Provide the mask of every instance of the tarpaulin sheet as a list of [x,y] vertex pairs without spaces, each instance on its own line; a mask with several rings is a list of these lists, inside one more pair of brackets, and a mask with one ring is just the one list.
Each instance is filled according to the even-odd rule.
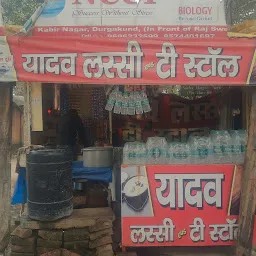
[[[112,168],[87,168],[83,166],[83,162],[73,162],[72,169],[72,173],[73,179],[86,179],[92,181],[97,181],[109,183],[112,182]],[[27,202],[27,194],[26,173],[26,168],[20,168],[20,170],[16,184],[13,197],[12,198],[12,205],[19,204],[23,204]]]

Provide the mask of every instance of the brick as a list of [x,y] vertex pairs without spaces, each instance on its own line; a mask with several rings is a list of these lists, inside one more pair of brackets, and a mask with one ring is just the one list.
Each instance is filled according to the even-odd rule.
[[100,238],[96,240],[92,241],[89,242],[89,248],[95,248],[100,247],[104,245],[112,244],[112,237],[110,236],[107,236]]
[[86,197],[84,196],[74,196],[72,200],[73,206],[74,207],[80,206],[82,205],[86,205]]
[[113,212],[111,208],[105,207],[107,208],[93,208],[79,209],[75,209],[70,217],[62,219],[57,221],[51,222],[42,222],[29,219],[27,216],[22,216],[21,219],[21,227],[23,228],[27,228],[35,230],[46,229],[51,229],[55,230],[57,229],[61,229],[66,230],[64,229],[80,228],[84,228],[96,225],[97,220],[103,218],[106,220],[110,220],[112,221],[114,217]]
[[37,246],[39,247],[52,248],[57,249],[61,248],[62,244],[62,241],[57,241],[45,240],[41,238],[38,238],[37,242]]
[[19,226],[10,234],[13,236],[17,236],[24,239],[27,238],[31,237],[33,232],[32,231],[31,229],[26,229],[22,228]]
[[37,255],[40,255],[48,252],[55,251],[57,250],[54,248],[49,248],[41,247],[37,247],[36,249]]
[[24,246],[14,245],[10,245],[11,250],[12,252],[25,253],[34,253],[35,251],[35,247],[33,246]]
[[107,229],[91,233],[90,234],[90,240],[95,240],[102,237],[106,236],[110,236],[113,235],[113,230],[114,229],[111,228]]
[[100,231],[106,229],[112,228],[113,225],[112,220],[109,220],[105,221],[99,221],[95,224],[97,225],[91,226],[89,227],[89,231],[91,232],[95,232]]
[[89,248],[89,240],[86,240],[82,241],[78,241],[68,242],[64,242],[64,248],[70,250],[78,250],[85,249]]
[[49,252],[46,252],[42,254],[39,255],[41,256],[62,256],[62,251],[60,250],[56,250],[56,249]]
[[115,255],[118,256],[137,256],[137,253],[135,252],[119,252]]
[[105,245],[97,248],[97,254],[95,255],[100,256],[104,253],[106,253],[111,252],[113,255],[113,249],[111,244],[107,245]]
[[64,241],[79,241],[88,240],[89,236],[89,232],[88,228],[84,229],[75,229],[65,230],[64,233]]
[[16,236],[12,236],[10,239],[10,244],[14,245],[27,246],[31,245],[35,245],[36,238],[34,237],[32,237],[24,239]]
[[25,253],[21,252],[23,253],[11,252],[9,252],[5,255],[8,256],[33,256],[36,254],[32,253]]
[[63,249],[62,252],[62,256],[79,256],[81,255],[73,252],[71,252],[65,249]]
[[63,231],[55,230],[39,230],[38,232],[38,236],[42,238],[42,239],[49,240],[58,241],[62,241],[63,233]]
[[108,251],[104,252],[98,255],[101,256],[113,256],[114,255],[113,251]]

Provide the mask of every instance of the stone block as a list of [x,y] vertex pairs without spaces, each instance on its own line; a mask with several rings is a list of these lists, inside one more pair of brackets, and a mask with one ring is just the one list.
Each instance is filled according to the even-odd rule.
[[41,238],[38,238],[37,242],[37,246],[39,247],[50,248],[58,249],[61,248],[62,244],[62,241],[57,241],[45,240]]
[[100,247],[104,245],[112,244],[112,237],[110,236],[107,236],[100,238],[96,240],[92,241],[89,242],[89,248],[95,248]]
[[24,246],[14,245],[10,245],[11,250],[12,252],[25,253],[34,253],[35,251],[35,246]]
[[49,248],[41,247],[37,247],[36,249],[37,255],[40,255],[48,252],[55,251],[57,250],[54,248]]
[[11,251],[7,253],[6,256],[33,256],[36,254],[32,253],[27,253],[21,252],[23,253],[11,252]]
[[137,256],[137,253],[135,252],[119,252],[115,255],[118,256]]
[[107,245],[105,245],[97,248],[97,254],[95,255],[100,256],[104,253],[112,253],[113,256],[113,249],[111,244]]
[[114,256],[114,255],[113,251],[107,251],[102,253],[98,256]]
[[73,250],[71,251],[75,250],[76,251],[89,248],[89,240],[86,240],[82,241],[78,241],[68,242],[64,242],[64,248],[69,250]]
[[111,208],[105,207],[107,208],[94,208],[78,209],[74,210],[72,215],[70,217],[66,218],[53,222],[43,222],[32,220],[30,219],[26,216],[21,217],[21,227],[23,228],[27,228],[35,230],[46,229],[63,229],[63,230],[75,228],[84,228],[96,225],[97,220],[102,218],[105,220],[113,220],[114,217],[113,212]]
[[90,226],[89,229],[90,232],[95,232],[100,231],[106,229],[112,228],[113,225],[112,220],[108,220],[104,221],[98,220],[100,221],[97,221],[96,225]]
[[10,234],[13,236],[17,236],[24,239],[27,238],[31,237],[33,233],[31,229],[26,229],[22,228],[19,226]]
[[54,250],[43,252],[45,253],[40,253],[40,255],[37,251],[38,256],[80,256],[79,254],[72,252],[69,251],[65,249],[52,249]]
[[17,236],[11,236],[10,240],[10,244],[15,245],[26,246],[30,246],[35,245],[36,238],[35,237],[25,238],[24,239]]
[[89,236],[89,232],[88,228],[84,228],[86,229],[75,229],[65,230],[64,233],[64,241],[79,241],[88,240]]
[[38,256],[62,256],[62,251],[60,249],[56,250],[56,249],[48,252],[46,252],[42,254],[38,254]]
[[63,249],[62,252],[62,256],[79,256],[81,255],[73,252],[71,252],[65,249]]
[[86,196],[73,196],[72,203],[73,203],[73,207],[81,206],[82,205],[86,205]]
[[109,236],[113,235],[113,229],[111,228],[107,228],[109,229],[106,229],[99,231],[91,233],[90,234],[90,240],[95,240],[99,238],[101,238],[105,236]]
[[58,241],[62,241],[63,233],[63,231],[57,230],[39,230],[38,232],[38,236],[42,238],[42,239],[49,240]]

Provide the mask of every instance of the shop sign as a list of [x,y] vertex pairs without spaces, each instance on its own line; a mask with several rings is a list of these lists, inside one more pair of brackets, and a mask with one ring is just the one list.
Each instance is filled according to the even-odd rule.
[[155,40],[114,40],[96,39],[92,41],[89,39],[79,39],[75,40],[71,38],[65,40],[56,38],[47,38],[33,37],[29,38],[9,37],[8,40],[12,55],[15,56],[15,66],[19,81],[48,82],[56,82],[102,84],[123,84],[156,85],[165,84],[169,85],[173,84],[196,85],[204,84],[237,85],[249,84],[256,80],[250,80],[250,74],[253,74],[252,64],[255,48],[255,42],[248,40],[231,40],[227,39],[215,40],[202,40],[204,41],[191,40],[185,43],[178,40],[169,41]]
[[160,165],[158,166],[122,166],[122,245],[129,247],[158,246],[208,246],[235,245],[238,234],[238,217],[240,200],[242,168],[231,165],[205,165],[169,166]]
[[175,38],[205,38],[219,36],[226,36],[227,30],[225,15],[224,1],[214,0],[190,0],[188,4],[181,0],[87,0],[49,0],[36,23],[34,30],[34,35],[39,36],[64,36],[76,36],[84,38],[104,37],[113,38]]

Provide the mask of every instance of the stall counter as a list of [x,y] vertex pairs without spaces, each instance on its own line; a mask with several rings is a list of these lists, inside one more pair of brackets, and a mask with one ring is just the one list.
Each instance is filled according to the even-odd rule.
[[238,220],[240,201],[242,167],[233,165],[160,165],[150,166],[122,165],[121,181],[122,199],[122,246],[127,247],[170,246],[218,246],[235,245],[238,233]]

